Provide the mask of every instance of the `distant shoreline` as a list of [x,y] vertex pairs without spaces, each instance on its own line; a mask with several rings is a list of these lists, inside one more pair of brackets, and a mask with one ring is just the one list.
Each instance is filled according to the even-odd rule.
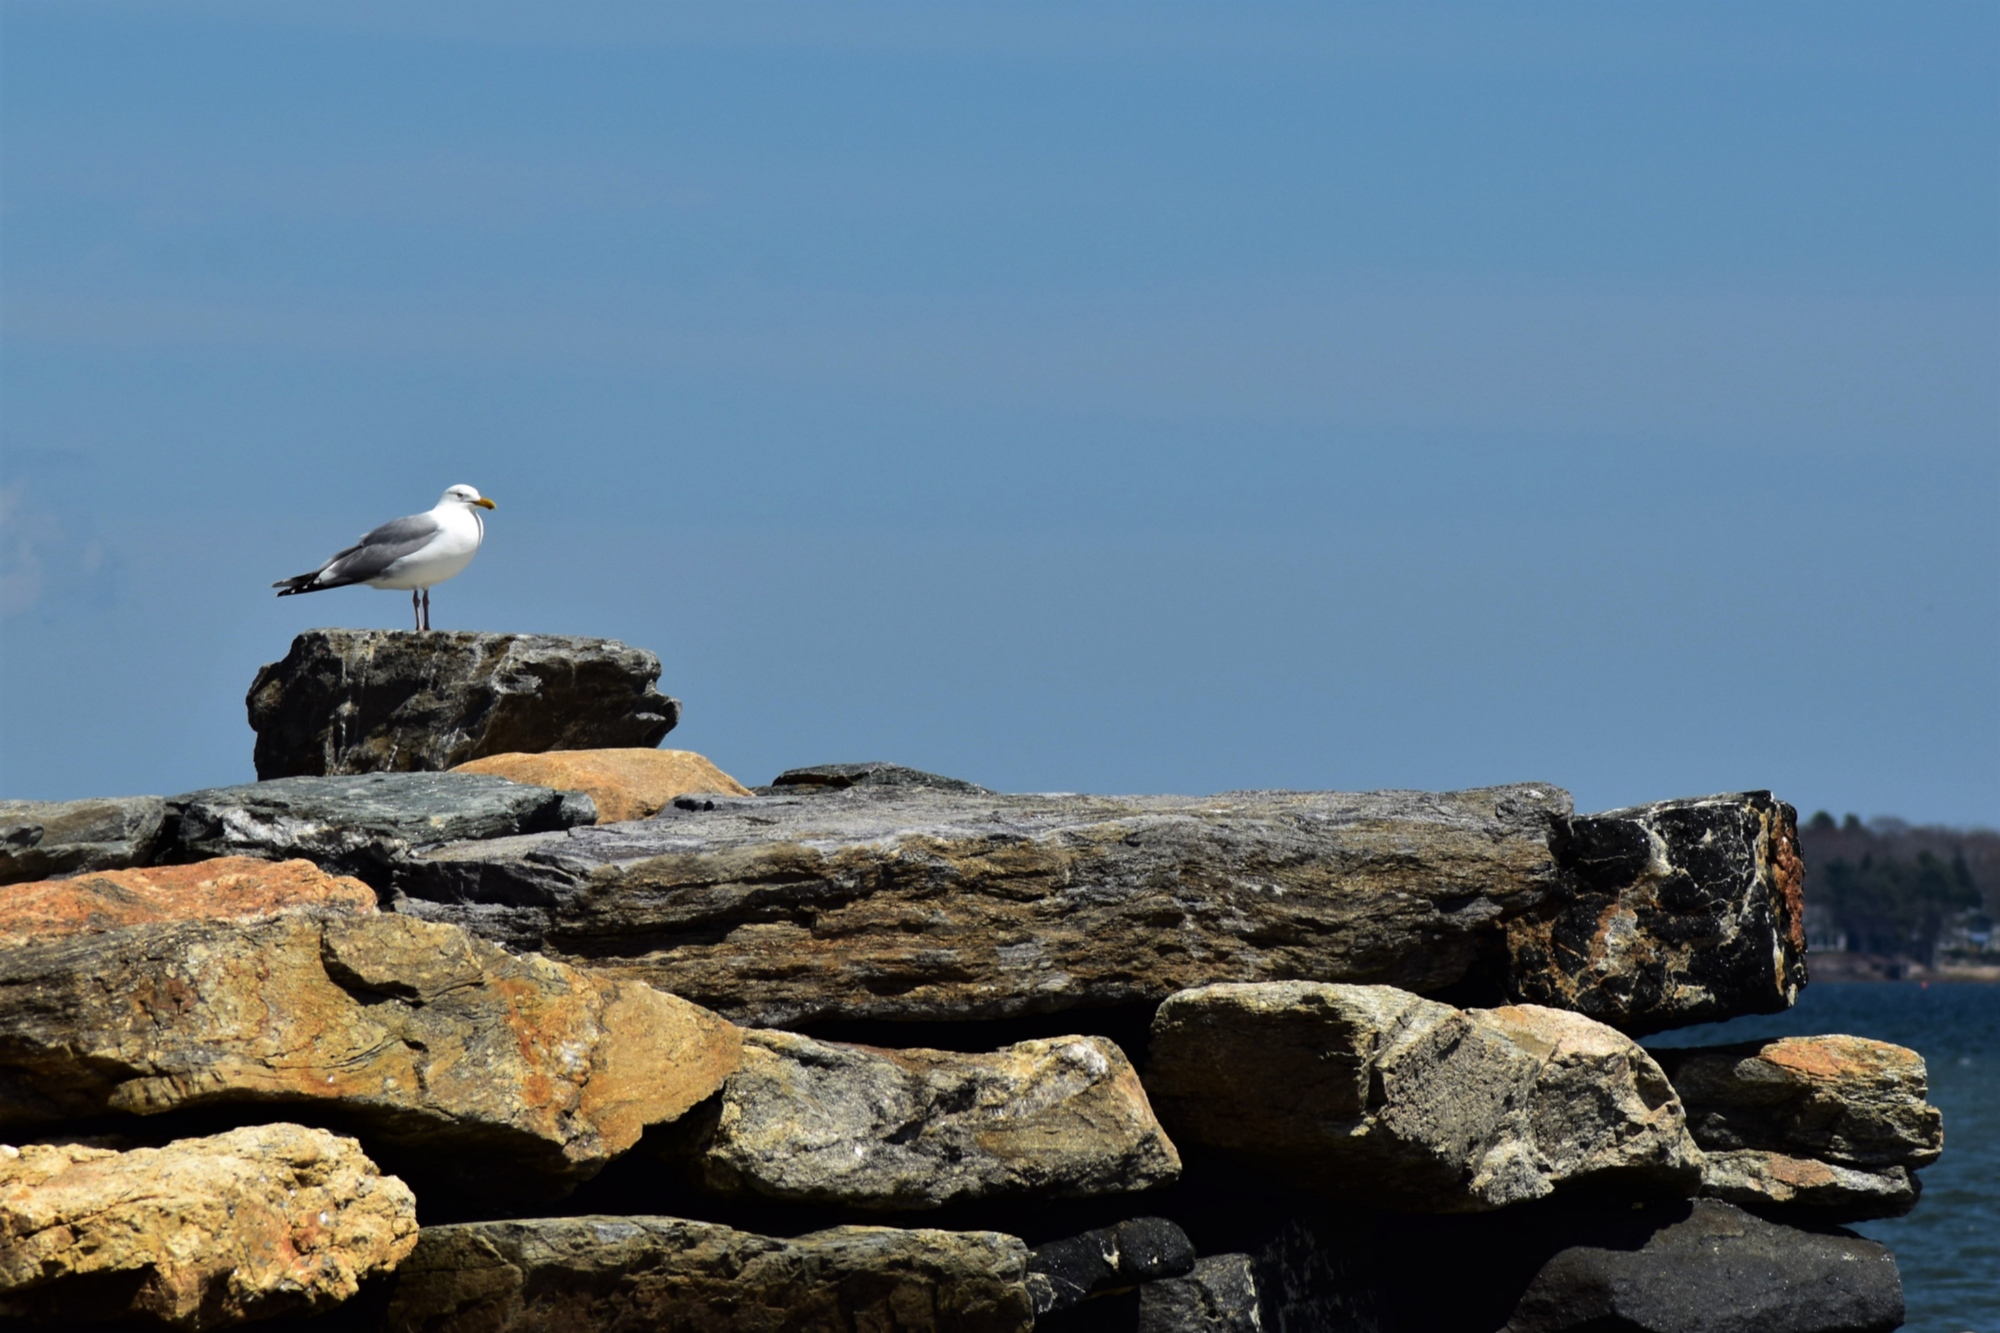
[[1853,953],[1809,953],[1806,959],[1808,984],[1815,982],[1920,982],[2000,984],[2000,962],[1985,964],[1950,963],[1928,966],[1911,959],[1888,955]]

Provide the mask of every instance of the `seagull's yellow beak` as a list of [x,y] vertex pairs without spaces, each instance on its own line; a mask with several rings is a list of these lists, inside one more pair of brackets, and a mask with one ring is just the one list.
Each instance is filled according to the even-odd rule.
[[491,498],[482,497],[471,502],[480,507],[490,510],[496,508],[495,502]]

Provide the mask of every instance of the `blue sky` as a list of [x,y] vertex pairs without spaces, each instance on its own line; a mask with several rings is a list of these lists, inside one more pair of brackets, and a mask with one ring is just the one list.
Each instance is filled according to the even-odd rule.
[[364,588],[276,601],[267,585],[463,480],[497,497],[487,549],[433,599],[438,627],[604,634],[657,651],[686,718],[672,738],[753,783],[795,764],[886,757],[1012,789],[1117,791],[1563,783],[1585,808],[1763,786],[1804,808],[2000,824],[2000,10],[1990,5],[613,5],[7,2],[0,10],[0,513],[0,791],[23,798],[185,790],[252,776],[242,697],[256,669],[311,625],[402,626],[406,600]]

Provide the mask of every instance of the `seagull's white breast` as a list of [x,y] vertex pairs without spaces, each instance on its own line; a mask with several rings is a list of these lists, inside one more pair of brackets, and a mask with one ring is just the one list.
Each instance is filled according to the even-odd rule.
[[442,525],[436,535],[420,549],[397,560],[375,578],[367,581],[371,587],[395,590],[426,588],[454,577],[468,566],[483,541],[483,522],[477,510],[461,502],[444,502],[428,512]]

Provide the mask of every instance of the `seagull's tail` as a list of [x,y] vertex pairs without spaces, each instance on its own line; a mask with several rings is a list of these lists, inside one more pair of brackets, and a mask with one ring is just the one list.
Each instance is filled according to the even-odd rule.
[[315,583],[320,571],[313,572],[281,580],[271,585],[280,591],[276,594],[280,597],[314,591],[337,585]]

